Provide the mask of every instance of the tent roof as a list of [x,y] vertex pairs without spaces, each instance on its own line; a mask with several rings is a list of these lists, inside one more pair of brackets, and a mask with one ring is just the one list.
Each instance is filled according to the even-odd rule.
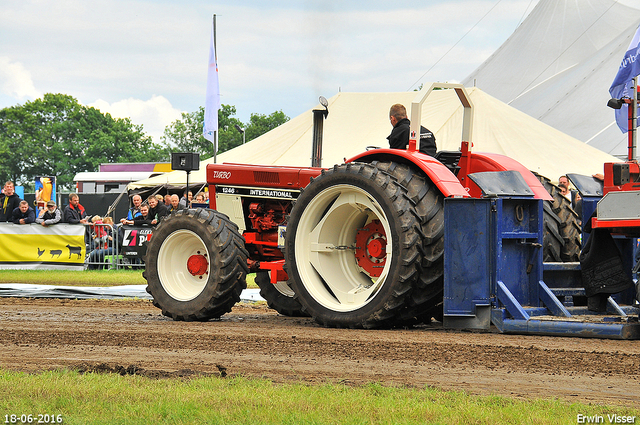
[[[473,151],[504,154],[519,161],[531,170],[555,180],[561,175],[567,173],[577,173],[589,175],[603,172],[603,162],[615,161],[613,157],[583,143],[507,105],[477,88],[468,89],[470,98],[474,104],[474,125],[472,135]],[[402,103],[408,108],[418,92],[380,93],[345,93],[341,92],[329,99],[329,114],[324,124],[323,151],[322,166],[329,167],[366,150],[368,146],[388,147],[387,137],[392,129],[388,115],[390,106],[395,103]],[[218,155],[217,163],[230,162],[265,165],[311,166],[313,126],[313,115],[311,110],[243,145]],[[422,108],[422,124],[436,134],[438,150],[459,150],[462,131],[462,106],[453,90],[438,90],[432,92]],[[186,172],[174,171],[163,175],[130,184],[129,189],[161,185],[182,186],[186,185]],[[212,157],[201,162],[199,170],[190,173],[189,184],[206,183],[206,164],[214,162]]]
[[74,177],[74,181],[79,182],[101,182],[99,183],[108,182],[129,182],[148,178],[156,175],[160,173],[149,171],[130,171],[126,172],[122,171],[107,172],[103,171],[97,172],[83,172],[77,173]]
[[613,155],[626,156],[627,138],[615,124],[614,111],[606,106],[610,97],[608,90],[618,70],[621,61],[640,22],[640,9],[623,5],[614,0],[540,0],[530,14],[501,47],[462,82],[467,86],[476,86],[500,100],[590,145]]

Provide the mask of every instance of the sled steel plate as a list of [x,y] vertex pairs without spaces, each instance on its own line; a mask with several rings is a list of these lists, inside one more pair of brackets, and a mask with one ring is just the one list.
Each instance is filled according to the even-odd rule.
[[571,182],[576,188],[582,197],[589,196],[594,196],[601,197],[603,194],[603,182],[593,177],[579,174],[567,174],[567,176]]
[[598,220],[627,220],[640,219],[640,191],[622,191],[620,192],[610,192],[601,199],[597,206],[597,216]]
[[514,170],[509,171],[487,172],[480,172],[467,175],[481,190],[485,197],[514,196],[534,196],[534,193],[519,172]]

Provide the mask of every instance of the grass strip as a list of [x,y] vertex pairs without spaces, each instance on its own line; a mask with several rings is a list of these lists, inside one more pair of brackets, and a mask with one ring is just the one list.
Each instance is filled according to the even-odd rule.
[[338,384],[328,384],[312,386],[301,384],[275,384],[270,381],[238,378],[153,379],[135,375],[126,375],[89,373],[85,374],[66,370],[29,374],[0,370],[0,420],[5,421],[6,415],[40,415],[61,416],[64,424],[331,424],[557,424],[576,423],[578,415],[599,416],[615,415],[640,417],[640,410],[630,408],[569,403],[553,399],[526,401],[497,396],[472,396],[462,392],[444,391],[432,388],[421,389],[388,387],[376,383],[355,387]]
[[[146,285],[146,281],[142,276],[142,269],[138,270],[87,270],[83,271],[63,270],[0,270],[0,283],[14,283],[69,286],[79,286],[102,287],[125,285]],[[256,274],[251,274],[247,276],[247,286],[250,288],[258,288],[254,281]]]

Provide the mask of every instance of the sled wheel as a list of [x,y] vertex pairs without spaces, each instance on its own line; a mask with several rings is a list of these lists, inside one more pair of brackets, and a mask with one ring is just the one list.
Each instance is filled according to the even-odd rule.
[[441,319],[444,282],[444,205],[443,196],[432,182],[428,180],[421,171],[407,165],[393,162],[374,162],[373,165],[394,177],[407,191],[408,196],[413,202],[416,210],[421,220],[421,231],[424,236],[422,246],[423,258],[419,266],[420,275],[411,294],[406,306],[399,316],[396,325],[401,326],[407,326],[423,322],[429,323],[432,317]]
[[236,227],[225,215],[210,209],[187,209],[166,217],[154,231],[151,239],[148,243],[145,259],[146,269],[143,275],[147,281],[147,290],[153,297],[153,304],[162,310],[163,314],[176,320],[193,321],[205,321],[213,318],[217,318],[230,311],[234,304],[239,301],[241,291],[246,288],[247,261],[248,253],[244,247],[244,241],[238,232]]
[[294,299],[294,293],[287,281],[280,281],[275,284],[271,283],[270,276],[270,272],[266,271],[261,271],[256,274],[255,282],[260,287],[260,294],[266,301],[268,306],[283,315],[293,317],[303,317],[309,315],[302,311],[302,307],[298,301]]
[[[349,163],[326,170],[303,191],[293,208],[288,222],[285,245],[286,265],[295,296],[307,313],[323,326],[361,328],[392,326],[395,317],[402,309],[418,277],[417,266],[422,259],[421,246],[420,220],[404,188],[387,173],[369,164]],[[370,249],[367,255],[355,254],[364,249]]]

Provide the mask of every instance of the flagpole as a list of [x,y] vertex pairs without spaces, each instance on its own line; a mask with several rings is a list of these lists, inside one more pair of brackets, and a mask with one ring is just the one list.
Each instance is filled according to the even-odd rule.
[[[215,62],[217,65],[217,55],[216,34],[216,14],[213,14],[213,42],[214,48]],[[217,156],[218,138],[218,133],[217,128],[214,132],[214,141],[215,139],[214,146],[214,163],[217,163]],[[218,113],[216,110],[216,114]]]
[[637,130],[638,106],[637,83],[637,76],[632,79],[633,90],[632,91],[632,104],[628,106],[632,108],[632,120],[629,127],[630,147],[629,157],[629,161],[632,161],[636,160],[637,136]]

